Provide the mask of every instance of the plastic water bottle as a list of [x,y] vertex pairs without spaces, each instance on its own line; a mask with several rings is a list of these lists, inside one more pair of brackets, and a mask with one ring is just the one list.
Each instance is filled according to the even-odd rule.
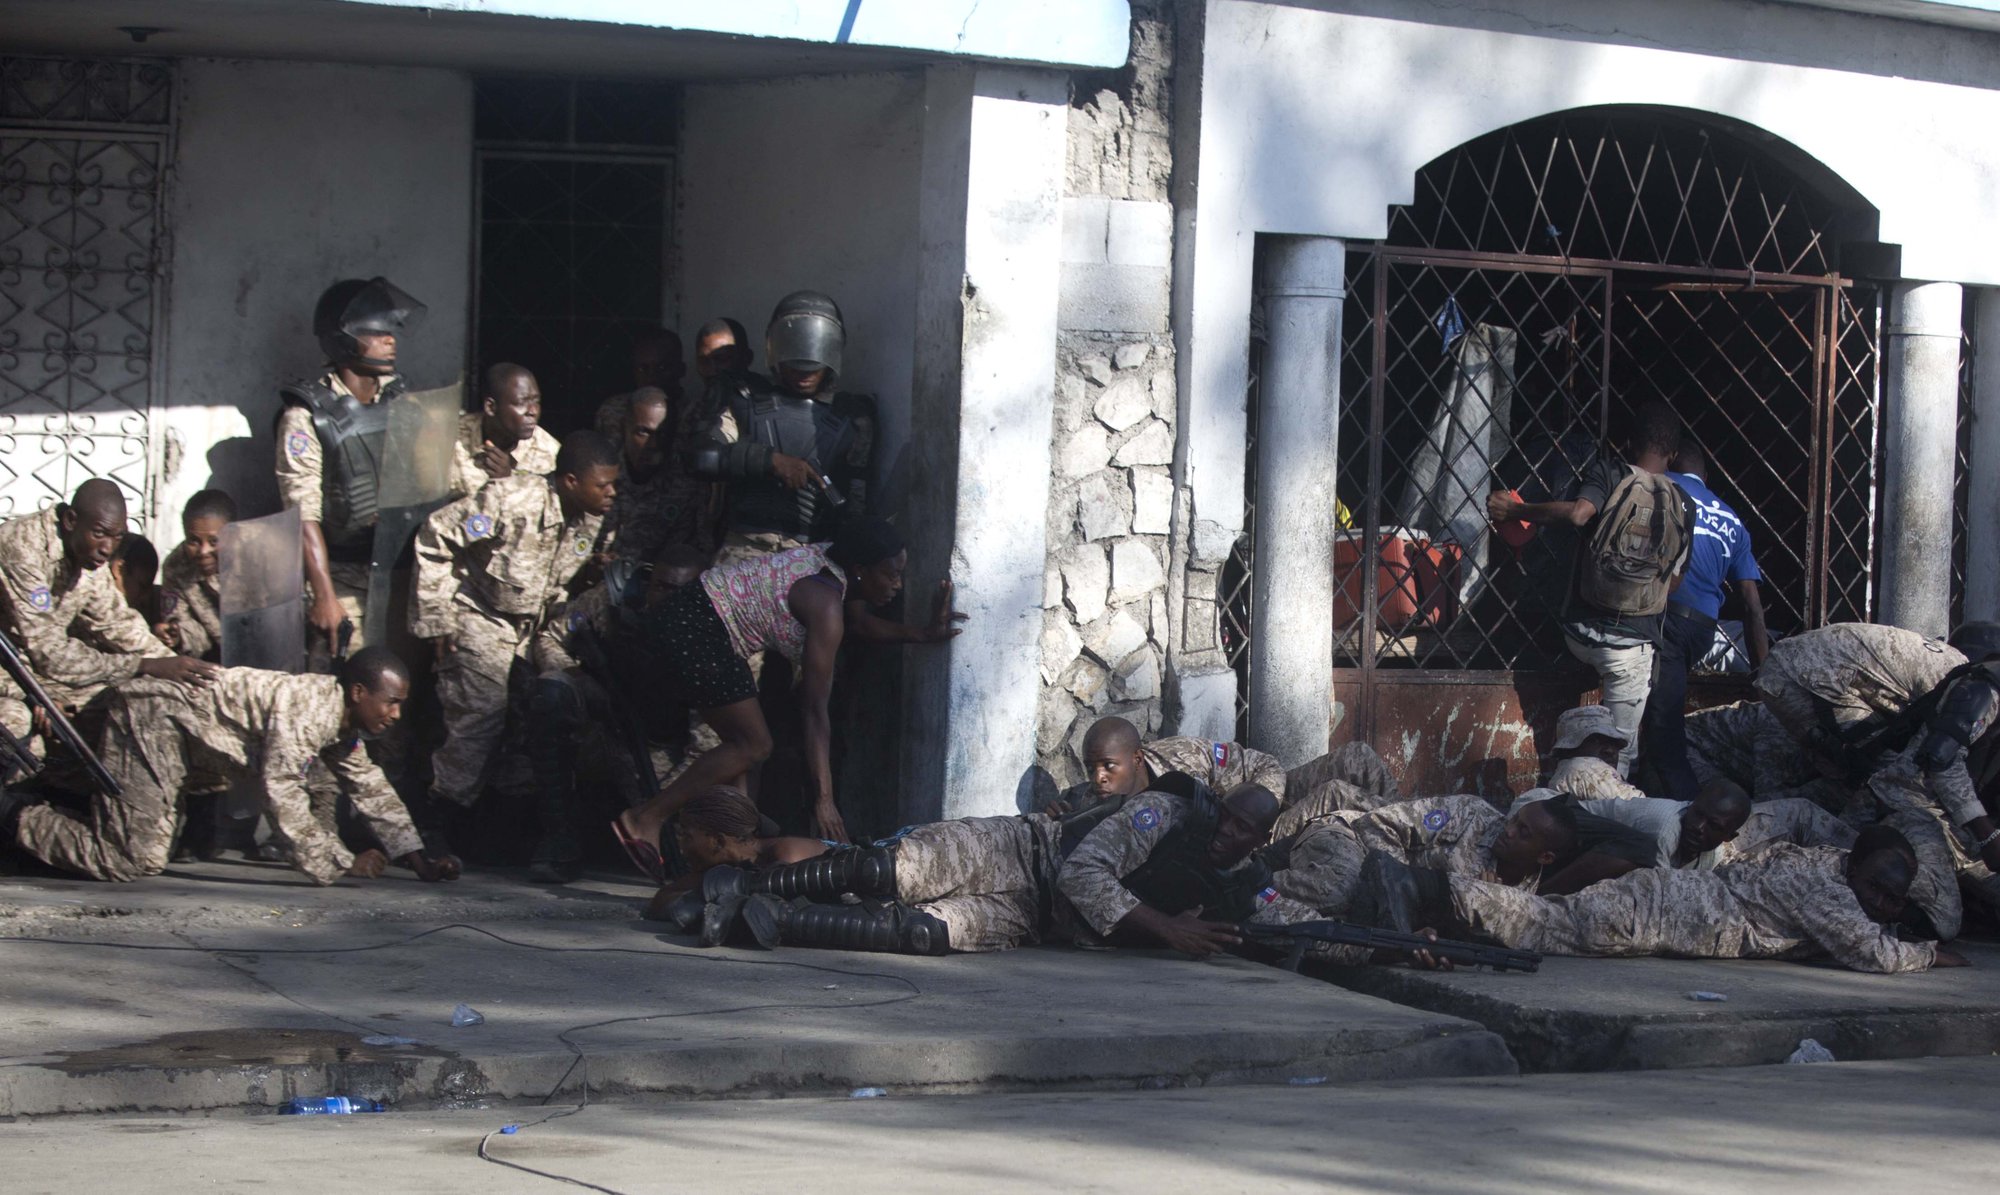
[[284,1115],[342,1115],[354,1113],[377,1113],[386,1111],[385,1105],[381,1101],[341,1096],[332,1096],[317,1098],[294,1098],[280,1107],[279,1112]]

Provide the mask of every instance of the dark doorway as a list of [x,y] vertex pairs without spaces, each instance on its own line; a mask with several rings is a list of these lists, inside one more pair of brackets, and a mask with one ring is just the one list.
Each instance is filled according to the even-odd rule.
[[635,338],[670,317],[667,264],[671,240],[673,149],[678,118],[677,92],[671,85],[591,80],[496,78],[478,81],[476,104],[478,240],[474,341],[477,368],[506,359],[533,370],[544,394],[544,425],[557,436],[590,424],[601,400],[630,388],[628,349]]

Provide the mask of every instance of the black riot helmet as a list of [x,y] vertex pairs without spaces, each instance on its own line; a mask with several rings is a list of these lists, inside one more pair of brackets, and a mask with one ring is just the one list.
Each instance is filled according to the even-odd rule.
[[331,363],[386,371],[394,368],[394,361],[363,357],[358,337],[364,334],[404,334],[420,324],[428,307],[379,275],[369,280],[347,279],[334,283],[320,297],[314,311],[313,331]]
[[830,296],[814,291],[798,291],[786,296],[774,308],[766,333],[766,365],[774,374],[782,366],[806,372],[824,368],[830,380],[841,371],[844,345],[844,326],[840,310]]
[[2000,621],[1974,620],[1962,624],[1950,639],[1951,646],[1963,653],[1969,661],[1978,662],[2000,654]]

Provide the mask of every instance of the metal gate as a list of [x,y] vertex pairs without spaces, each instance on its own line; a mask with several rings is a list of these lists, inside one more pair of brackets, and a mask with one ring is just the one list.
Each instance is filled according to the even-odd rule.
[[1535,782],[1556,714],[1588,698],[1596,677],[1568,656],[1559,631],[1576,533],[1547,527],[1516,548],[1491,533],[1484,510],[1489,491],[1514,488],[1531,501],[1562,497],[1631,407],[1658,398],[1676,409],[1711,457],[1710,482],[1744,517],[1767,579],[1761,587],[1772,629],[1783,633],[1869,615],[1873,579],[1879,301],[1874,290],[1839,275],[1812,203],[1750,154],[1695,130],[1627,116],[1568,116],[1504,131],[1439,159],[1419,174],[1418,203],[1394,211],[1392,243],[1350,251],[1340,408],[1337,492],[1353,523],[1335,532],[1335,741],[1371,741],[1416,791],[1516,791]]
[[0,59],[0,518],[32,512],[66,499],[86,478],[109,477],[124,489],[135,526],[150,512],[152,415],[159,398],[158,367],[164,272],[163,190],[172,114],[171,68],[152,62],[11,57]]

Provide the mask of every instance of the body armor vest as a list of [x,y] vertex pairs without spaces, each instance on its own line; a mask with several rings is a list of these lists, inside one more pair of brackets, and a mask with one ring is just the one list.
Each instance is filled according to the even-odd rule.
[[285,405],[307,409],[322,449],[322,509],[321,530],[331,555],[338,559],[367,560],[378,510],[379,472],[388,419],[387,405],[407,391],[401,378],[392,378],[384,384],[375,402],[369,405],[336,391],[322,379],[292,382],[279,390]]
[[[858,432],[848,395],[837,395],[830,401],[806,398],[780,391],[759,377],[733,389],[730,397],[741,438],[814,463],[821,474],[832,477],[837,488],[845,486],[846,457]],[[776,532],[808,543],[831,540],[839,515],[816,484],[790,490],[769,476],[732,479],[728,487],[731,523],[743,530]]]
[[1255,856],[1230,872],[1216,868],[1206,856],[1219,813],[1212,798],[1192,800],[1193,814],[1162,836],[1145,863],[1124,877],[1121,884],[1144,903],[1171,916],[1201,907],[1207,920],[1237,922],[1247,919],[1257,908],[1257,897],[1271,882],[1271,871]]

